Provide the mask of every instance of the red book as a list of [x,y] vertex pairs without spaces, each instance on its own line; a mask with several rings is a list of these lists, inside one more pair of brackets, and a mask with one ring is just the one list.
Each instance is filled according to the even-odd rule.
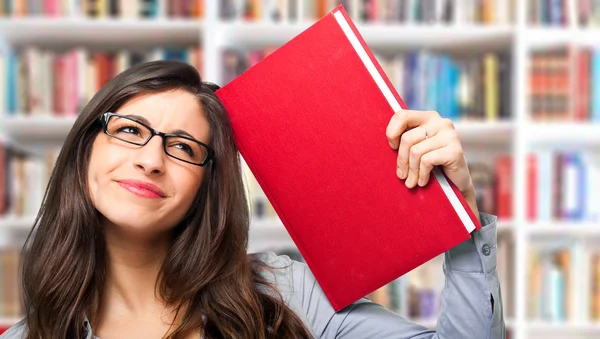
[[470,232],[481,227],[457,188],[437,169],[426,187],[409,190],[396,174],[397,151],[391,149],[385,135],[386,128],[393,114],[405,106],[344,9],[340,5],[331,12],[251,68],[217,91],[228,112],[239,150],[333,307],[337,311],[469,238]]
[[0,326],[0,335],[7,331],[9,327],[5,326]]
[[510,220],[512,217],[512,193],[513,189],[512,174],[512,158],[509,154],[504,156],[501,156],[496,159],[496,172],[497,198],[497,209],[496,213],[499,219],[506,220]]
[[527,158],[527,181],[528,179],[527,188],[528,193],[527,200],[527,219],[531,222],[535,222],[537,219],[537,213],[538,199],[537,195],[538,191],[538,177],[539,167],[537,155],[534,153],[530,153]]

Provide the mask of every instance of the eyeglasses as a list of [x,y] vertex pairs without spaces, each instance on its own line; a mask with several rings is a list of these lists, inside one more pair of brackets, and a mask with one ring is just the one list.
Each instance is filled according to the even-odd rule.
[[147,144],[153,136],[158,135],[162,137],[164,150],[166,154],[181,161],[199,166],[203,166],[214,157],[214,150],[207,145],[201,142],[189,137],[176,134],[167,134],[156,130],[130,117],[111,112],[107,112],[100,117],[103,127],[104,133],[114,138],[134,145],[143,146]]

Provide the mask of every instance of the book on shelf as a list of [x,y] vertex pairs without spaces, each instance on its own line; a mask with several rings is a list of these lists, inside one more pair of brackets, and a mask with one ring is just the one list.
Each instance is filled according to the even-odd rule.
[[[390,55],[375,53],[376,58],[392,84],[407,106],[419,110],[435,110],[444,117],[456,121],[484,121],[493,122],[511,119],[512,114],[511,87],[512,70],[510,54],[490,52],[462,57],[453,57],[449,55],[421,50],[416,50],[400,54]],[[225,48],[222,53],[223,83],[228,83],[273,52],[275,48],[270,46],[260,49]]]
[[572,0],[576,1],[577,7],[577,13],[578,23],[581,28],[596,28],[600,26],[600,2],[593,0]]
[[541,222],[562,221],[600,223],[600,210],[598,203],[600,199],[600,155],[593,150],[585,151],[569,151],[541,150],[534,153],[529,154],[527,164],[528,176],[527,195],[528,201],[527,216],[530,222]]
[[569,322],[590,323],[600,320],[600,265],[600,249],[594,242],[573,238],[564,238],[560,239],[544,239],[535,241],[529,248],[529,257],[527,283],[527,313],[529,319],[558,323]]
[[561,121],[594,122],[600,122],[600,50],[583,46],[568,45],[535,51],[531,53],[529,65],[529,108],[532,120],[539,121]]
[[130,67],[146,61],[157,60],[177,60],[189,63],[202,72],[203,62],[203,54],[201,46],[178,47],[159,47],[146,50],[127,50],[109,51],[91,50],[81,47],[74,47],[65,52],[60,52],[35,46],[26,46],[21,49],[7,51],[0,55],[0,67],[5,71],[0,73],[0,111],[10,115],[22,114],[29,115],[54,115],[75,116],[101,87],[116,75]]
[[587,0],[548,0],[544,1],[536,0],[528,0],[527,7],[528,5],[528,20],[531,25],[540,26],[564,27],[568,26],[573,15],[569,8],[570,2],[575,1],[580,1],[580,6]]
[[32,155],[15,150],[0,141],[0,218],[5,216],[16,217],[28,217],[35,216],[40,208],[49,178],[60,149],[60,146],[46,146],[44,156]]
[[[428,185],[410,190],[396,177],[395,166],[397,155],[390,147],[385,137],[385,129],[394,112],[406,107],[341,5],[216,92],[227,110],[240,153],[254,174],[333,307],[339,310],[436,256],[468,239],[471,232],[482,227],[460,193],[439,168],[434,168]],[[410,256],[403,256],[400,261],[396,254],[405,249],[413,249]]]
[[144,19],[192,19],[203,18],[205,13],[205,0],[67,0],[4,0],[4,6],[0,6],[0,16],[5,16],[13,18],[32,17],[72,17],[95,18]]
[[226,0],[220,1],[219,12],[220,18],[224,20],[275,22],[284,22],[311,21],[321,18],[338,5],[343,5],[354,22],[362,23],[435,24],[495,24],[500,25],[509,23],[514,21],[514,0],[367,0],[280,0],[268,1],[246,0]]
[[13,246],[9,246],[7,247],[0,247],[0,318],[18,318],[22,316],[24,310],[23,305],[18,271],[20,256],[20,250]]
[[475,188],[477,205],[480,212],[496,215],[501,220],[512,220],[512,195],[513,190],[512,159],[512,155],[500,154],[494,158],[493,162],[489,163],[478,161],[470,161],[468,164],[469,171]]

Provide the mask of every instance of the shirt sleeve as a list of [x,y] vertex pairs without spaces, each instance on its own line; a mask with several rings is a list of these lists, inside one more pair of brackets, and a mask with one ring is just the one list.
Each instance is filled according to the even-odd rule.
[[22,339],[26,338],[26,325],[24,325],[24,321],[22,320],[16,324],[12,326],[2,334],[0,335],[0,339]]
[[502,300],[497,271],[497,259],[496,216],[480,213],[480,219],[483,225],[482,229],[472,233],[471,238],[446,252],[443,267],[446,281],[442,294],[440,315],[437,320],[436,330],[432,330],[417,324],[367,299],[363,298],[338,312],[334,311],[312,274],[306,265],[298,263],[295,284],[302,284],[295,287],[303,315],[316,338],[335,339],[378,338],[383,339],[400,338],[439,339],[443,338],[482,339],[498,339],[505,338],[505,327],[503,315]]

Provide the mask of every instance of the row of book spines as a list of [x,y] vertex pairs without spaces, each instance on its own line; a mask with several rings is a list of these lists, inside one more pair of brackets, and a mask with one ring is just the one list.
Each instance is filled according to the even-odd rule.
[[338,5],[342,4],[352,19],[357,22],[444,23],[464,23],[503,24],[512,20],[513,9],[511,0],[382,0],[312,0],[299,2],[292,0],[285,0],[267,4],[263,1],[251,0],[245,0],[243,6],[237,6],[231,1],[222,1],[220,9],[220,15],[222,19],[265,20],[276,19],[297,20],[301,12],[308,19],[321,18]]
[[528,5],[529,7],[529,19],[530,23],[539,25],[550,26],[564,26],[568,25],[570,19],[569,1],[575,1],[573,0],[530,0]]
[[57,53],[40,49],[33,47],[29,47],[20,53],[10,53],[0,56],[0,110],[12,115],[17,113],[32,114],[46,114],[50,112],[60,112],[60,114],[73,115],[77,114],[85,103],[107,82],[122,71],[141,62],[161,59],[186,61],[201,71],[203,64],[203,55],[201,47],[195,46],[189,48],[173,49],[158,48],[148,53],[137,53],[124,50],[114,53],[110,52],[90,51],[83,48],[75,48],[65,53]]
[[0,0],[0,16],[22,17],[29,16],[47,16],[51,17],[66,16],[72,16],[76,17],[81,16],[94,18],[111,17],[136,18],[154,18],[161,17],[184,18],[204,18],[204,0],[32,0]]
[[489,24],[503,24],[512,20],[514,9],[512,0],[374,0],[352,1],[328,0],[317,0],[317,17],[319,18],[323,16],[336,5],[340,3],[348,4],[348,12],[356,19],[362,19],[366,21],[375,21],[384,18],[392,21],[409,22],[426,22],[430,23],[455,22],[459,23],[463,22]]
[[510,80],[511,76],[510,57],[493,53],[486,53],[481,56],[460,59],[441,54],[437,55],[427,52],[419,51],[409,53],[382,63],[384,70],[409,108],[416,109],[437,111],[444,117],[454,120],[462,119],[496,121],[510,118],[511,104]]
[[[401,277],[381,287],[365,296],[373,302],[383,306],[386,308],[411,318],[427,319],[435,317],[439,314],[440,300],[440,291],[431,287],[417,286],[412,285],[407,282],[407,277]],[[409,275],[415,273],[411,272]]]
[[[436,110],[443,116],[455,120],[459,119],[496,121],[511,118],[511,65],[509,56],[488,53],[476,58],[454,60],[448,56],[419,51],[413,51],[391,57],[377,55],[378,60],[387,76],[409,108],[418,109]],[[227,83],[267,56],[275,49],[271,47],[261,50],[245,50],[230,48],[223,50],[223,81]]]
[[[589,256],[583,256],[576,247],[566,245],[565,247],[554,249],[531,250],[529,268],[529,289],[528,313],[530,318],[554,322],[570,320],[600,320],[600,253],[596,252],[589,253]],[[583,282],[585,286],[580,286],[576,281],[583,276],[590,279],[589,283]],[[588,266],[583,269],[581,265]],[[582,269],[587,272],[582,274]]]
[[578,9],[579,25],[582,27],[600,27],[600,3],[594,0],[578,0]]
[[540,221],[544,222],[554,220],[599,222],[600,218],[600,208],[597,203],[600,198],[600,158],[591,152],[553,152],[548,150],[530,154],[528,158],[528,172],[527,176],[528,182],[527,193],[528,197],[527,216],[530,221]]
[[600,51],[583,48],[567,47],[552,51],[537,52],[531,55],[529,77],[529,91],[531,116],[535,120],[563,120],[586,121],[600,121]]
[[495,215],[502,220],[510,220],[512,217],[513,186],[512,163],[512,157],[509,155],[499,155],[494,159],[492,163],[474,162],[469,162],[469,169],[477,195],[476,198],[478,208],[481,212]]
[[549,321],[560,321],[573,318],[573,311],[572,307],[574,299],[572,292],[573,292],[572,279],[573,269],[571,253],[568,249],[562,249],[554,252],[544,253],[540,255],[532,254],[530,273],[530,290],[531,296],[529,308],[530,317],[535,318],[539,318]]
[[38,211],[43,199],[43,195],[49,179],[49,177],[59,152],[59,147],[50,147],[46,149],[44,156],[30,156],[7,147],[0,142],[0,215],[23,216],[28,216],[35,215]]
[[20,255],[18,250],[12,247],[0,249],[0,317],[18,317],[23,313],[23,309],[21,301],[21,289],[18,280],[18,271]]

